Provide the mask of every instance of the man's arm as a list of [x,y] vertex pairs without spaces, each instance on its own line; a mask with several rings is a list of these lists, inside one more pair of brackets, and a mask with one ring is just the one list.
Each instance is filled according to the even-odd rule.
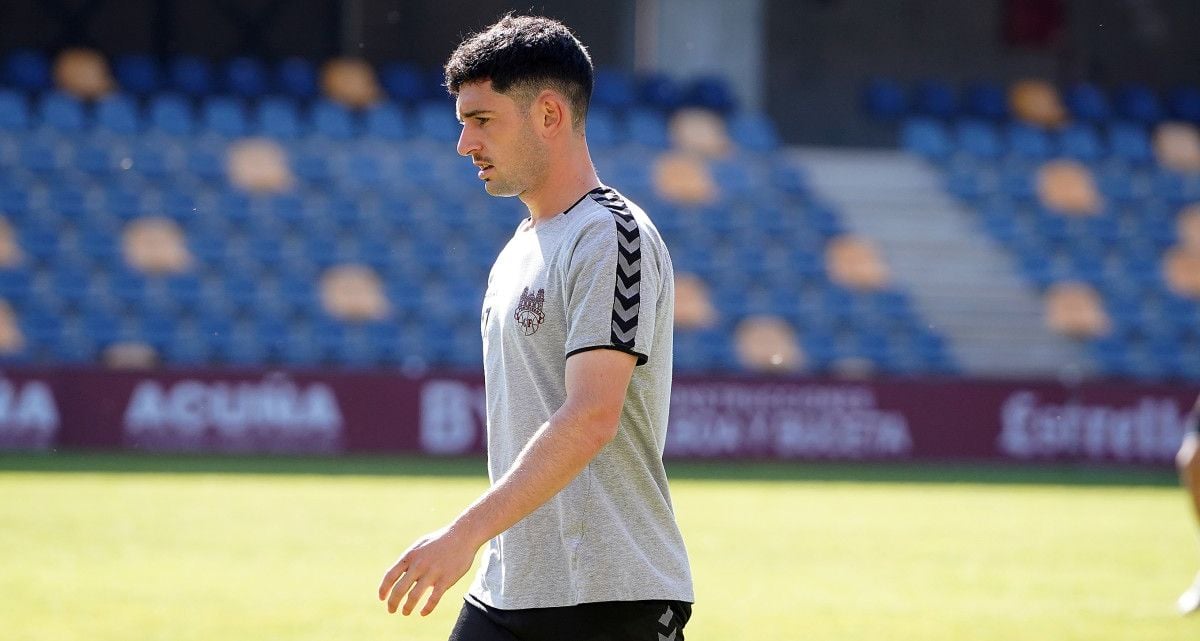
[[422,617],[433,611],[443,594],[467,572],[480,545],[511,527],[566,487],[615,436],[624,399],[636,362],[634,355],[611,349],[595,349],[574,354],[566,360],[566,401],[538,431],[522,451],[509,471],[445,528],[418,539],[385,574],[378,590],[379,600],[387,599],[389,612],[394,612],[407,594],[402,613],[409,616],[425,591],[432,590],[421,612]]

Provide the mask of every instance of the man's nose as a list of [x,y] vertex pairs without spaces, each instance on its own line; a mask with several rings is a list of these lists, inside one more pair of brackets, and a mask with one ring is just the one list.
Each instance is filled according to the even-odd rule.
[[468,156],[479,149],[479,145],[475,138],[468,133],[468,128],[464,125],[461,130],[457,145],[457,152],[463,156]]

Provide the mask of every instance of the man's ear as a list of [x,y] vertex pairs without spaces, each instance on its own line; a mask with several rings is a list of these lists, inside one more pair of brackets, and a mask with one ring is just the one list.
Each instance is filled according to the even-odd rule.
[[543,90],[534,101],[536,112],[535,116],[544,134],[548,137],[553,137],[561,134],[563,130],[571,127],[570,115],[566,102],[559,93],[549,90]]

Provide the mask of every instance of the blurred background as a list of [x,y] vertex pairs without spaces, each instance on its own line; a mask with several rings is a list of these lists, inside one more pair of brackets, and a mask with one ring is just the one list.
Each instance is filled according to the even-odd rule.
[[444,640],[464,584],[428,620],[390,618],[372,596],[379,574],[412,539],[443,525],[486,488],[479,309],[490,264],[526,212],[518,200],[490,198],[454,145],[459,131],[440,66],[463,37],[513,10],[562,18],[589,48],[598,70],[586,132],[601,178],[645,208],[670,246],[677,277],[673,393],[666,447],[673,502],[696,572],[697,611],[687,635],[702,639],[883,639],[922,641],[1195,639],[1170,605],[1196,567],[1194,525],[1172,465],[1200,384],[1200,9],[1196,0],[471,0],[0,0],[0,551],[0,620],[11,639],[171,640],[385,638]]
[[680,375],[755,375],[871,380],[895,379],[1159,382],[1194,388],[1200,377],[1200,46],[1200,5],[1185,0],[773,1],[460,2],[337,1],[8,0],[0,8],[0,358],[9,371],[285,371],[479,374],[478,312],[489,266],[524,212],[518,200],[489,198],[454,147],[458,128],[439,67],[461,38],[514,8],[564,19],[589,47],[598,70],[587,134],[601,177],[647,209],[670,245],[678,277],[675,366]]

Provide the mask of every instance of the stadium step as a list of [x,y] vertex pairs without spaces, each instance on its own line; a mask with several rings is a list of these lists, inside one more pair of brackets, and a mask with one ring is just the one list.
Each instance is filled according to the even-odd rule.
[[807,175],[817,196],[836,206],[850,230],[876,242],[897,285],[911,293],[917,311],[931,328],[946,337],[949,349],[967,373],[992,377],[1026,376],[1051,377],[1092,372],[1094,367],[1078,344],[1046,330],[1039,293],[1021,279],[1012,256],[972,226],[970,213],[945,193],[939,173],[916,157],[895,151],[800,148],[791,157]]

